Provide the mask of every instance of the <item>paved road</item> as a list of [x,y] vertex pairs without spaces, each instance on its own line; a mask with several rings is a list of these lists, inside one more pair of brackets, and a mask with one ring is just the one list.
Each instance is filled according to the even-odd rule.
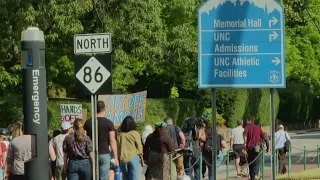
[[[308,158],[308,164],[313,164],[317,163],[316,154],[317,145],[318,143],[320,147],[320,132],[314,132],[310,133],[295,135],[291,135],[292,153],[292,163],[295,164],[302,164],[304,159],[300,160],[303,155],[303,149],[305,145],[308,152],[307,154]],[[225,164],[225,163],[219,167],[218,170],[218,179],[226,179],[226,174],[227,168]],[[266,176],[270,176],[270,154],[266,154],[266,161],[265,168]],[[231,161],[230,164],[229,169],[229,173],[230,177],[235,177],[236,173],[235,169],[233,165],[235,161]],[[303,170],[303,166],[299,165],[295,166],[294,165],[293,171],[298,171]],[[140,174],[139,180],[143,180],[145,176],[141,175]],[[309,168],[314,167],[316,167],[313,165],[308,165]],[[225,149],[224,151],[226,155],[226,153],[228,149]],[[208,180],[208,178],[204,178],[204,180]]]

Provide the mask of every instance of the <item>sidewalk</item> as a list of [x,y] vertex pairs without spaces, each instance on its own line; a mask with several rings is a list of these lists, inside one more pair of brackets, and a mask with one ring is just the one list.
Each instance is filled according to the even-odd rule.
[[[292,167],[292,173],[297,172],[299,172],[304,170],[304,165],[302,164],[293,164]],[[267,180],[271,180],[271,171],[270,167],[265,167],[266,171],[265,169],[265,178],[263,179]],[[249,177],[238,178],[234,176],[230,176],[230,179],[228,180],[247,180],[248,178]],[[315,164],[307,164],[306,169],[313,169],[319,167]],[[219,178],[219,180],[226,180],[226,178]]]
[[320,128],[312,128],[314,129],[299,130],[294,130],[288,131],[289,135],[293,135],[304,134],[314,132],[320,132]]

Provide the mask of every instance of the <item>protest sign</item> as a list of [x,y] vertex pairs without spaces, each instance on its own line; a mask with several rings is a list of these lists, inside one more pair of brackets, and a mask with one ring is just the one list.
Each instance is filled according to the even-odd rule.
[[73,123],[76,118],[78,118],[82,119],[83,112],[82,105],[80,104],[60,104],[61,118],[61,122],[68,122]]
[[123,119],[127,116],[132,116],[135,120],[137,122],[141,122],[145,120],[146,107],[147,91],[142,91],[144,92],[133,93],[135,94],[117,95],[99,95],[97,99],[104,102],[106,106],[105,111],[106,118],[110,119],[115,125],[118,125],[122,123]]
[[82,111],[82,118],[85,122],[87,119],[87,109],[83,108]]

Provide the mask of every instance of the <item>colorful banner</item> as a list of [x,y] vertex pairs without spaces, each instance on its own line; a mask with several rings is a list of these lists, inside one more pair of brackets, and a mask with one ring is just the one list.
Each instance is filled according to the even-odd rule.
[[133,93],[135,94],[117,95],[99,95],[98,100],[103,101],[105,101],[104,102],[106,106],[105,112],[106,118],[110,119],[115,125],[120,125],[125,117],[128,116],[132,116],[135,120],[137,122],[141,122],[145,120],[146,107],[147,91],[142,91],[144,92]]
[[69,122],[73,123],[76,118],[78,118],[82,119],[83,115],[83,111],[82,106],[81,104],[60,104],[61,118],[61,123],[70,121]]

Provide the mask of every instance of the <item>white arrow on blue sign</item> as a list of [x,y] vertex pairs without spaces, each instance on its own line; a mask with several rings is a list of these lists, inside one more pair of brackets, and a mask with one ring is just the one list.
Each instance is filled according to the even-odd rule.
[[198,88],[286,88],[285,55],[284,9],[282,5],[274,0],[207,0],[198,10]]

